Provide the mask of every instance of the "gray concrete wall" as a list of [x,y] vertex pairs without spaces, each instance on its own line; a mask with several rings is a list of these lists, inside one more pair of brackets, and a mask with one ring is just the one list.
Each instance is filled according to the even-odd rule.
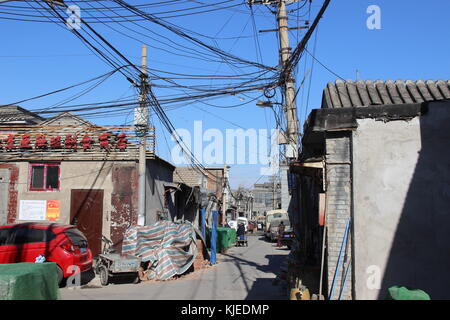
[[[327,261],[328,295],[330,296],[339,258],[347,223],[351,215],[351,158],[350,137],[348,133],[344,132],[337,132],[335,133],[327,133],[326,146],[326,175],[325,180],[326,202],[326,212],[328,221],[327,244]],[[345,279],[344,272],[350,264],[351,252],[351,237],[349,235],[347,251],[343,251],[341,266],[336,275],[336,279],[334,287],[332,299],[338,299],[342,287]],[[345,288],[343,294],[343,299],[352,299],[352,270],[349,268],[349,274],[345,284]],[[345,252],[347,252],[347,260],[344,260]]]
[[70,224],[71,189],[100,189],[104,190],[103,208],[103,224],[102,231],[105,236],[110,237],[110,225],[112,205],[111,204],[111,195],[113,188],[111,174],[111,170],[115,162],[77,161],[63,161],[60,166],[60,191],[29,191],[29,162],[17,162],[16,164],[19,168],[17,212],[17,218],[15,222],[26,222],[19,219],[20,205],[20,200],[60,200],[61,208],[61,218],[55,222],[66,224]]
[[424,290],[436,299],[450,299],[448,288],[450,281],[450,236],[448,229],[450,222],[450,147],[450,105],[443,103],[431,103],[427,114],[408,121],[394,121],[385,123],[369,119],[358,120],[358,128],[353,137],[354,212],[355,234],[355,299],[381,299],[385,297],[387,288],[394,285],[401,285]]
[[152,225],[157,222],[157,213],[163,211],[168,211],[164,206],[164,183],[170,182],[169,183],[173,182],[173,171],[169,167],[163,166],[156,160],[148,160],[146,172],[147,176],[146,183],[146,225]]

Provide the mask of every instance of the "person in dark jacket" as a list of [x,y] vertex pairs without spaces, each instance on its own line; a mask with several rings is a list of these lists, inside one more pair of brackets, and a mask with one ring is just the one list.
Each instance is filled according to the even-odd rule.
[[281,221],[278,227],[278,232],[277,243],[277,247],[281,247],[282,245],[281,240],[283,237],[283,235],[285,230],[285,226],[283,222],[284,221]]
[[245,236],[245,227],[244,223],[240,223],[238,226],[237,233],[237,237],[240,238],[242,237],[240,236]]

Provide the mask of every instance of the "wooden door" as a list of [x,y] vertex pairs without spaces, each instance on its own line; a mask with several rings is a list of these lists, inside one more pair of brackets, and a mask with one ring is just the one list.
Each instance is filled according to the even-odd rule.
[[88,240],[89,246],[92,252],[93,256],[97,256],[101,251],[102,242],[101,241],[102,234],[103,200],[103,190],[93,189],[88,190],[86,189],[71,189],[71,200],[70,223],[77,226],[78,229],[84,233]]

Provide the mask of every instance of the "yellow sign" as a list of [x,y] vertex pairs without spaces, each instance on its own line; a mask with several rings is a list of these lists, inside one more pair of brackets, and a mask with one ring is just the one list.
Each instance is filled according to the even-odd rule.
[[47,200],[46,203],[46,219],[51,221],[55,221],[59,219],[60,217],[60,201],[58,200]]

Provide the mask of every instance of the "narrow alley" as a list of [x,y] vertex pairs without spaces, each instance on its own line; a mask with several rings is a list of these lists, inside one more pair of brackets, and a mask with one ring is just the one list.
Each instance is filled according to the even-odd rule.
[[232,247],[224,254],[217,254],[218,264],[212,267],[194,272],[176,280],[162,281],[149,281],[136,284],[111,284],[105,287],[101,286],[97,277],[79,289],[62,288],[61,293],[62,299],[77,300],[93,300],[97,299],[106,300],[197,300],[255,300],[259,299],[276,300],[286,299],[286,289],[281,282],[274,281],[280,271],[280,267],[290,251],[285,247],[277,248],[274,243],[270,243],[264,240],[262,235],[255,234],[248,237],[248,247]]

